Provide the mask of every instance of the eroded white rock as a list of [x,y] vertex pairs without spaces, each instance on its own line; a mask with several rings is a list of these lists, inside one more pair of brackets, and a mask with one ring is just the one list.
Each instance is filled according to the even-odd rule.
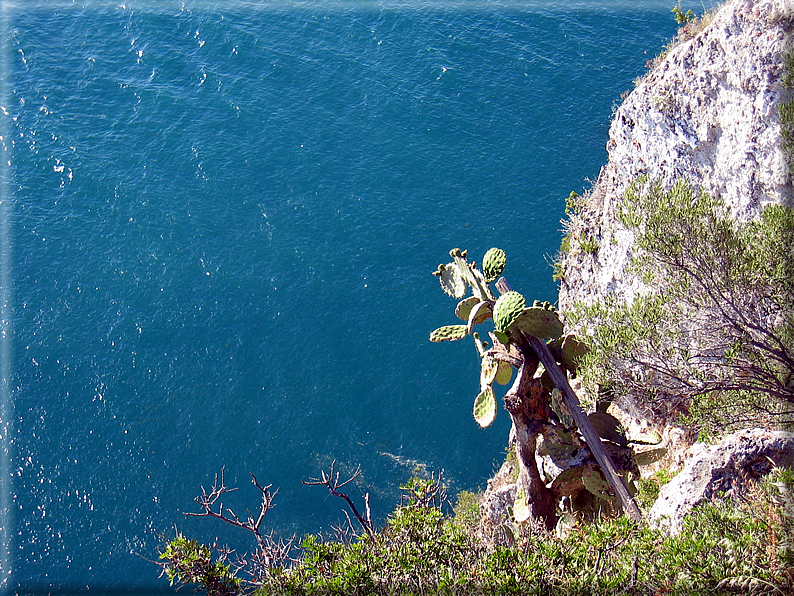
[[715,499],[732,497],[742,493],[749,482],[757,480],[771,472],[774,467],[794,467],[794,433],[761,429],[747,429],[727,436],[718,443],[698,451],[686,463],[683,469],[667,484],[663,487],[649,514],[650,524],[664,529],[673,534],[677,534],[681,531],[684,518],[698,504]]

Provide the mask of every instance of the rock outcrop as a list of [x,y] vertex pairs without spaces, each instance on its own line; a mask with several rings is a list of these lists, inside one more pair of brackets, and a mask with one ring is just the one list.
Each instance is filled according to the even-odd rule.
[[[643,288],[641,282],[626,272],[634,237],[617,222],[614,214],[627,186],[643,174],[659,180],[667,187],[682,178],[725,202],[739,220],[750,220],[768,203],[794,204],[794,189],[787,157],[782,146],[778,106],[791,100],[792,92],[783,86],[784,55],[791,50],[794,27],[794,0],[730,0],[712,16],[710,22],[693,38],[676,44],[639,83],[618,109],[611,125],[607,147],[610,159],[572,222],[570,251],[563,259],[559,306],[563,313],[577,302],[592,303],[614,293],[630,302]],[[583,250],[576,238],[585,238],[598,244],[597,250]]]
[[755,481],[769,473],[775,467],[794,467],[794,433],[759,429],[748,429],[730,435],[711,447],[705,448],[688,460],[682,471],[663,487],[649,514],[651,523],[674,534],[681,532],[684,517],[698,504],[719,498],[728,498],[741,495],[746,489],[749,482]]

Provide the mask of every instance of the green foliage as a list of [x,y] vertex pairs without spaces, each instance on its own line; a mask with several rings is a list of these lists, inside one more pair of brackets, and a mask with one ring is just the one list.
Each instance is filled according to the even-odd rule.
[[679,25],[683,25],[697,20],[697,16],[691,10],[687,10],[685,14],[680,7],[680,2],[670,11],[673,13],[675,21]]
[[610,387],[618,393],[630,393],[659,414],[685,415],[687,423],[714,433],[757,423],[787,425],[794,422],[794,216],[794,209],[778,205],[766,207],[758,219],[744,226],[730,217],[721,201],[694,190],[682,180],[666,191],[658,183],[641,178],[629,187],[616,215],[620,223],[635,232],[636,249],[631,270],[654,291],[625,304],[613,298],[587,306],[580,306],[567,317],[570,322],[593,329],[589,339],[592,352],[583,359],[585,383]]
[[458,493],[455,504],[453,507],[455,523],[465,530],[470,532],[476,529],[480,521],[480,513],[479,504],[483,494],[463,490]]
[[[443,514],[444,488],[436,479],[411,479],[401,487],[405,498],[378,532],[341,540],[309,535],[301,543],[301,553],[290,568],[265,575],[251,586],[261,596],[276,594],[308,595],[445,594],[611,594],[622,592],[638,595],[668,594],[790,594],[794,588],[794,470],[777,469],[748,493],[740,504],[723,502],[702,504],[686,519],[680,536],[672,537],[624,517],[587,524],[574,523],[564,538],[515,527],[515,546],[486,549],[473,538],[478,519],[478,496],[464,491],[458,495],[454,518]],[[199,584],[208,595],[243,594],[244,586],[230,575],[228,566],[212,562],[211,549],[179,535],[160,553],[169,582]],[[654,487],[642,487],[649,499],[668,478],[662,471],[649,481]]]
[[[783,146],[788,158],[790,171],[794,175],[794,99],[778,105],[778,114],[780,121]],[[782,81],[783,86],[789,89],[794,88],[794,50],[787,53],[784,57],[784,71]]]
[[[435,508],[398,507],[381,532],[349,544],[326,542],[312,536],[304,541],[305,558],[292,570],[262,588],[261,594],[610,594],[623,592],[635,594],[787,594],[794,588],[794,511],[781,495],[794,489],[791,471],[778,471],[747,497],[749,504],[731,505],[724,503],[702,505],[685,522],[681,535],[674,538],[625,518],[575,526],[565,538],[519,530],[515,546],[486,550],[471,540],[471,522],[445,517]],[[468,497],[466,508],[473,509],[473,499]]]
[[580,206],[579,201],[579,195],[574,191],[572,191],[565,201],[565,214],[567,215],[574,214],[578,212]]
[[667,469],[662,469],[647,477],[637,479],[636,484],[638,489],[637,498],[640,504],[644,509],[649,510],[658,497],[661,488],[671,480],[673,476]]
[[164,574],[169,581],[170,585],[197,584],[207,591],[208,596],[223,596],[236,594],[241,581],[232,575],[229,566],[220,561],[213,562],[210,548],[195,541],[187,539],[179,532],[176,537],[167,543],[158,558],[164,561],[162,568]]
[[597,239],[586,234],[582,234],[579,239],[579,243],[582,251],[588,254],[594,254],[598,251],[599,245]]

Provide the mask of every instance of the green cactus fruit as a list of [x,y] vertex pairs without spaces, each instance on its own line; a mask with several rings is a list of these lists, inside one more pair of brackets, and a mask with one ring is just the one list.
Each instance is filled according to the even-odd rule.
[[496,416],[496,412],[497,408],[495,396],[492,388],[488,386],[479,394],[475,400],[473,410],[473,416],[480,427],[485,428],[489,426],[494,420]]
[[609,485],[599,470],[592,466],[587,465],[582,468],[582,477],[583,483],[586,489],[595,496],[608,501],[613,501],[613,495]]
[[430,335],[430,342],[454,341],[466,337],[467,333],[466,325],[448,325],[434,330]]
[[506,334],[508,328],[509,328],[523,312],[526,304],[524,296],[518,292],[513,291],[509,291],[499,297],[494,306],[493,313],[494,323],[496,330]]
[[471,296],[460,301],[457,306],[455,312],[456,316],[464,321],[468,321],[472,308],[480,302],[478,298],[474,296]]
[[462,298],[466,291],[466,284],[457,264],[452,263],[445,265],[440,265],[436,273],[438,275],[441,286],[444,292],[453,297],[458,298]]
[[[555,339],[561,336],[563,331],[563,325],[556,312],[544,308],[530,307],[522,311],[513,321],[516,328],[528,335],[543,339]],[[496,323],[496,313],[494,319]]]
[[512,378],[513,367],[507,362],[500,361],[498,365],[498,369],[496,374],[495,381],[500,385],[505,385],[509,384]]
[[505,268],[506,262],[506,253],[501,249],[494,247],[486,252],[483,258],[482,265],[482,270],[484,274],[486,283],[490,283],[494,281],[501,275]]
[[519,485],[514,502],[513,511],[514,518],[517,523],[523,523],[530,519],[531,513],[525,488],[519,483]]
[[590,351],[587,345],[579,340],[573,335],[567,335],[564,339],[561,349],[562,363],[575,377],[577,373],[583,357]]

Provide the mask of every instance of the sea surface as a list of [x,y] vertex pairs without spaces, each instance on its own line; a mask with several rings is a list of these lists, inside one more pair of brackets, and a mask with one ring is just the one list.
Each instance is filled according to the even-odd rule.
[[151,559],[174,532],[244,550],[252,545],[244,531],[183,513],[198,510],[193,498],[223,469],[227,487],[240,487],[223,502],[240,514],[259,505],[250,474],[279,492],[262,528],[286,538],[346,523],[341,500],[302,482],[335,465],[344,476],[361,469],[359,481],[345,487],[360,505],[369,492],[374,519],[381,525],[399,500],[398,486],[412,475],[442,474],[451,492],[481,489],[504,458],[510,419],[502,409],[492,427],[480,430],[470,414],[478,388],[478,358],[471,342],[431,344],[427,337],[434,327],[455,323],[454,300],[443,294],[432,273],[454,247],[466,248],[476,261],[492,245],[508,251],[507,278],[530,299],[556,300],[550,261],[559,246],[565,196],[588,187],[605,161],[609,118],[624,93],[675,32],[671,0],[445,1],[78,1],[0,0],[0,373],[0,566],[8,593],[62,593],[170,590]]

